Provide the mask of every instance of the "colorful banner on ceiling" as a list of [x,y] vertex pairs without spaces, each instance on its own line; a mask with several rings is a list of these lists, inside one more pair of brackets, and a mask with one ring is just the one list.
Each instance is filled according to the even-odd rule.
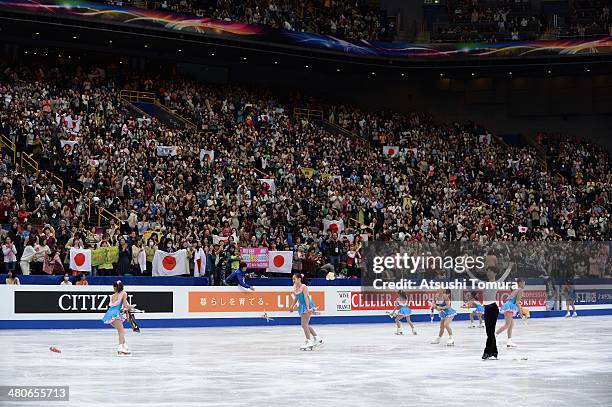
[[43,0],[39,2],[26,2],[22,0],[0,0],[0,11],[6,10],[48,14],[58,17],[72,17],[81,20],[87,19],[135,27],[154,28],[198,34],[204,34],[222,39],[246,38],[267,43],[271,45],[310,48],[345,55],[413,60],[420,59],[460,59],[510,57],[548,56],[612,54],[612,37],[604,36],[599,38],[556,40],[503,42],[493,44],[481,43],[417,44],[361,40],[344,40],[332,36],[275,29],[263,26],[176,14],[169,12],[80,1]]

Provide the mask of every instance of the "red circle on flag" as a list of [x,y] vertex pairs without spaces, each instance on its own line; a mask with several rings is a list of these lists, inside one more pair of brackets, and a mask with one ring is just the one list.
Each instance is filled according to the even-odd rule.
[[210,154],[206,154],[205,156],[207,161],[210,161],[211,160],[211,156]]
[[263,182],[262,185],[266,190],[270,189],[270,185],[266,182]]
[[338,225],[334,223],[329,226],[329,230],[333,233],[338,233],[339,229]]
[[163,267],[167,270],[173,270],[176,265],[176,259],[172,256],[165,256],[162,261],[162,263]]
[[86,259],[84,254],[82,253],[77,253],[74,258],[74,261],[77,266],[80,267],[84,265]]
[[273,260],[273,263],[276,268],[279,268],[283,266],[285,262],[284,259],[285,258],[281,255],[276,255]]
[[393,148],[389,148],[391,149],[388,149],[388,155],[393,155],[395,154],[395,150]]

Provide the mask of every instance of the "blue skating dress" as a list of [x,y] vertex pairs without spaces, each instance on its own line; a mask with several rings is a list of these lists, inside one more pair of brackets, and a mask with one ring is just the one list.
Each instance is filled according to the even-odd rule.
[[474,302],[473,304],[475,308],[471,311],[472,313],[477,314],[484,314],[484,308],[481,303],[477,302]]
[[517,292],[513,292],[499,310],[500,314],[504,314],[507,312],[511,312],[513,317],[516,316],[519,311],[519,307],[516,303],[516,295],[517,295],[519,291],[515,291]]
[[126,319],[124,315],[121,311],[123,300],[126,295],[126,291],[122,291],[118,296],[116,302],[112,302],[109,304],[109,308],[101,320],[106,324],[112,324],[114,320],[119,320],[123,323]]
[[298,302],[298,311],[299,315],[301,315],[307,312],[308,308],[312,309],[316,308],[315,307],[310,295],[308,299],[309,303],[309,307],[307,307],[305,297],[303,291],[303,287],[299,287],[301,288],[296,290],[294,286],[294,293]]
[[[448,308],[443,310],[439,312],[440,319],[452,318],[453,317],[457,314],[456,310],[455,310],[451,307]],[[446,299],[441,302],[436,304],[436,306],[441,307],[446,306]]]
[[405,301],[399,301],[398,299],[399,310],[398,314],[405,315],[403,316],[407,316],[411,315],[412,311],[411,310],[408,306],[407,303],[409,302]]

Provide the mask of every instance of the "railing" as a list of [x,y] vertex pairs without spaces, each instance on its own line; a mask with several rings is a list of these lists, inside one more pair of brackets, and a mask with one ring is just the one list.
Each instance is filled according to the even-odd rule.
[[103,219],[107,221],[110,221],[111,219],[115,219],[118,224],[121,222],[121,219],[111,212],[104,208],[99,208],[98,213],[98,226],[101,226],[102,220]]
[[361,229],[361,226],[366,226],[366,227],[362,229],[367,231],[371,234],[374,239],[375,237],[374,230],[373,228],[366,225],[358,220],[353,218],[349,218],[348,222],[348,226],[351,227],[353,226],[351,225],[357,225],[358,228]]
[[331,127],[337,131],[342,133],[353,138],[367,147],[368,151],[370,150],[370,145],[369,141],[365,138],[357,134],[346,128],[340,126],[336,124],[330,122],[326,120],[322,120],[326,125]]
[[294,108],[294,117],[299,118],[304,118],[308,120],[323,120],[323,111],[314,109],[302,108]]
[[16,147],[15,143],[3,134],[0,134],[0,145],[9,149],[12,150],[13,154],[13,163],[16,163],[17,158],[16,157],[17,150]]
[[543,167],[545,171],[548,169],[547,160],[547,155],[545,149],[540,145],[533,139],[530,137],[523,134],[521,134],[521,138],[523,142],[534,148],[538,153],[537,159]]
[[264,178],[270,179],[270,175],[254,167],[253,167],[255,171],[259,174]]
[[[13,164],[17,165],[18,164],[24,168],[28,168],[37,175],[41,174],[45,177],[53,181],[58,185],[60,189],[64,190],[64,181],[51,172],[46,170],[41,170],[38,163],[31,155],[21,151],[20,158],[20,162],[17,161],[17,148],[15,144],[3,134],[0,134],[0,146],[6,147],[12,151],[13,160]],[[87,202],[88,219],[91,219],[91,208],[92,204],[91,199],[85,196],[86,195],[84,191],[80,191],[70,186],[70,191],[77,195],[82,200]],[[100,226],[100,212],[104,211],[109,215],[104,218],[112,217],[119,221],[119,218],[105,209],[100,209],[98,219],[98,226]]]
[[21,166],[24,167],[29,166],[37,175],[39,171],[39,167],[37,162],[31,156],[24,152],[22,152],[21,157]]
[[121,99],[131,102],[141,102],[155,104],[156,100],[155,94],[150,92],[145,92],[123,89],[125,90],[121,90],[120,95]]
[[193,122],[188,119],[185,118],[179,114],[156,101],[154,104],[158,107],[163,110],[170,115],[173,116],[181,121],[185,126],[195,128],[196,126]]
[[[189,127],[196,128],[195,124],[190,120],[171,110],[162,104],[158,102],[158,101],[154,93],[137,91],[124,89],[125,90],[121,90],[120,95],[121,99],[130,102],[137,102],[148,103],[153,104],[172,116],[176,117],[180,121],[185,125]],[[143,114],[147,114],[144,111]],[[134,106],[139,110],[138,107]]]

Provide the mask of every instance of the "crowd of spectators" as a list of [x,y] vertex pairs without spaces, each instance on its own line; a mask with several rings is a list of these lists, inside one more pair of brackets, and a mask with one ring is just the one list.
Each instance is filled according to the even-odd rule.
[[540,18],[531,8],[530,0],[498,0],[494,1],[478,0],[454,0],[448,2],[448,21],[436,24],[432,34],[432,40],[441,42],[470,41],[487,42],[529,40],[537,38],[542,31],[542,22]]
[[[395,27],[393,23],[389,24],[384,11],[375,6],[373,1],[365,0],[248,0],[244,1],[228,0],[163,0],[152,2],[140,2],[158,10],[194,15],[200,17],[211,17],[219,20],[264,25],[274,28],[303,32],[309,32],[330,35],[348,39],[385,40],[392,40],[395,33]],[[139,5],[132,1],[106,0],[110,3],[122,5]]]
[[[610,240],[610,168],[607,152],[573,139],[546,142],[553,162],[545,165],[534,148],[505,146],[486,130],[473,123],[437,124],[428,114],[364,111],[344,104],[326,109],[326,119],[356,134],[355,138],[340,135],[303,118],[293,117],[290,107],[267,91],[239,86],[215,86],[169,75],[164,81],[151,74],[129,75],[121,66],[83,67],[64,60],[63,65],[2,65],[0,77],[0,133],[14,141],[19,151],[29,152],[42,168],[64,179],[63,188],[43,170],[35,174],[15,164],[5,149],[0,166],[0,224],[6,225],[3,234],[3,256],[6,270],[62,274],[68,271],[68,249],[119,246],[118,263],[98,266],[98,274],[141,274],[137,258],[144,249],[149,273],[155,250],[187,249],[189,260],[200,247],[208,257],[206,274],[217,284],[233,266],[239,247],[249,246],[294,251],[294,268],[308,275],[358,276],[363,239],[390,241],[513,241]],[[118,94],[123,87],[153,91],[164,104],[197,122],[196,128],[169,129],[154,118],[136,116]],[[102,207],[117,216],[98,228],[90,216]],[[341,220],[345,226],[336,233],[324,229],[324,221]],[[161,145],[170,149],[160,154]]]
[[569,17],[569,27],[568,32],[564,35],[575,37],[582,37],[604,35],[612,35],[612,18],[610,12],[611,2],[608,0],[574,0],[572,3],[571,13]]

